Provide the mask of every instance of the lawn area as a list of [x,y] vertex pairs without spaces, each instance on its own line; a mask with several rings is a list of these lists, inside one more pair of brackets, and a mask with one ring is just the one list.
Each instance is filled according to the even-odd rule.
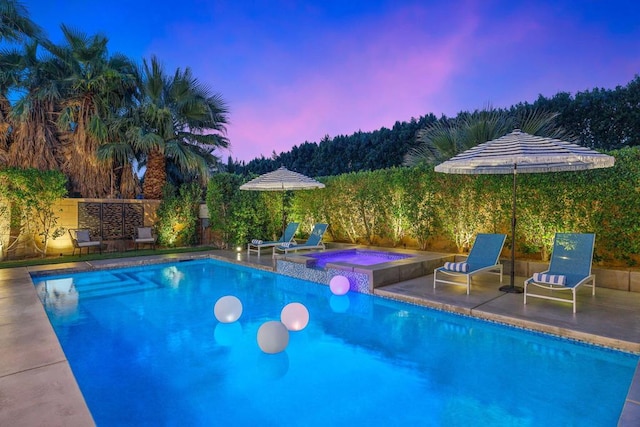
[[81,257],[78,255],[67,255],[54,257],[40,258],[33,258],[18,260],[10,260],[0,262],[0,269],[6,268],[23,267],[64,263],[75,262],[122,258],[168,254],[172,254],[208,251],[217,249],[211,246],[199,246],[197,247],[167,248],[161,249],[145,249],[133,251],[129,251],[108,253],[96,253],[86,254]]

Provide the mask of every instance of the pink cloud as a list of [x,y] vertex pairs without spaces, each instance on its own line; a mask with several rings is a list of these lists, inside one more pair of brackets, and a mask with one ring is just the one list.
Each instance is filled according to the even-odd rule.
[[[185,57],[198,59],[187,63],[229,101],[231,112],[229,134],[232,157],[245,160],[289,150],[305,141],[318,142],[326,135],[350,134],[359,130],[370,131],[429,113],[453,115],[460,111],[481,108],[489,103],[497,107],[507,107],[520,101],[534,101],[539,93],[549,97],[562,90],[574,92],[604,85],[610,87],[628,82],[638,68],[640,55],[621,56],[604,28],[583,26],[580,20],[570,20],[556,5],[469,1],[462,4],[403,3],[343,20],[316,21],[323,11],[315,9],[304,15],[298,25],[289,21],[281,23],[272,15],[266,22],[238,12],[227,26],[213,28],[210,24],[182,23],[171,28],[172,42],[158,39],[159,56],[179,66]],[[627,50],[637,51],[629,40]],[[222,23],[230,17],[219,16]]]
[[[454,75],[464,66],[464,57],[459,54],[462,46],[471,39],[476,22],[474,17],[458,20],[458,26],[440,37],[429,37],[421,27],[425,24],[420,20],[425,10],[401,10],[395,15],[384,18],[384,22],[369,22],[354,29],[350,36],[329,34],[326,46],[330,46],[329,60],[307,67],[306,72],[287,81],[268,82],[261,98],[248,99],[236,103],[234,110],[234,124],[229,133],[233,146],[231,155],[244,159],[284,151],[307,140],[317,142],[325,135],[350,134],[358,130],[368,131],[391,126],[398,120],[406,120],[438,109]],[[264,80],[263,75],[255,75],[256,80]]]

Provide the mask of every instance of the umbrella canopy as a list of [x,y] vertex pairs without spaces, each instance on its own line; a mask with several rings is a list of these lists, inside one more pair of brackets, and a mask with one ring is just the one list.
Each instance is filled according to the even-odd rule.
[[326,185],[311,178],[299,173],[291,171],[283,166],[275,171],[264,174],[240,186],[240,190],[271,191],[304,190],[322,188]]
[[282,213],[283,217],[282,221],[283,233],[286,226],[285,199],[284,192],[291,190],[303,190],[320,189],[326,187],[323,183],[299,173],[291,171],[282,166],[275,171],[263,174],[252,180],[240,186],[240,190],[267,191],[283,191],[282,202]]
[[518,173],[537,173],[573,171],[610,167],[614,165],[615,158],[575,144],[556,139],[531,135],[517,129],[502,137],[478,145],[436,166],[434,171],[443,173],[458,174],[512,174],[516,168]]
[[525,133],[517,129],[504,136],[478,145],[457,155],[435,167],[436,172],[455,174],[513,174],[512,234],[511,253],[512,264],[510,285],[499,288],[507,292],[521,292],[514,286],[515,268],[516,193],[516,173],[539,173],[573,171],[612,167],[615,163],[615,158],[578,145],[557,139],[537,136]]

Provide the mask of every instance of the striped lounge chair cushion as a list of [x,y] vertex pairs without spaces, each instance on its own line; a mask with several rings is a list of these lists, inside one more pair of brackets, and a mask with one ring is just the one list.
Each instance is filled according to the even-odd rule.
[[295,245],[291,242],[283,242],[285,243],[281,243],[280,246],[284,248],[288,248],[293,246]]
[[250,242],[255,245],[259,245],[263,243],[263,241],[258,239],[254,239]]
[[557,275],[542,273],[533,273],[533,281],[535,282],[549,284],[560,285],[564,286],[566,283],[566,276],[562,275]]
[[451,271],[458,272],[460,272],[467,273],[469,268],[467,263],[465,262],[445,262],[444,267],[444,269]]

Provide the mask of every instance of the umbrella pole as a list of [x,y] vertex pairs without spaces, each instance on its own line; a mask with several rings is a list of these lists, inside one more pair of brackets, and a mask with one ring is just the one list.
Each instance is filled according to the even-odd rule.
[[512,208],[511,231],[512,236],[511,247],[511,262],[510,281],[510,285],[505,285],[500,287],[499,290],[504,292],[511,293],[522,293],[524,289],[515,286],[515,248],[516,226],[516,194],[517,188],[516,184],[517,170],[517,165],[518,164],[514,163],[513,170],[513,187],[512,191],[513,195]]
[[284,186],[283,185],[282,198],[282,235],[284,239],[284,233],[286,228],[286,224],[285,201],[286,190],[284,190]]

